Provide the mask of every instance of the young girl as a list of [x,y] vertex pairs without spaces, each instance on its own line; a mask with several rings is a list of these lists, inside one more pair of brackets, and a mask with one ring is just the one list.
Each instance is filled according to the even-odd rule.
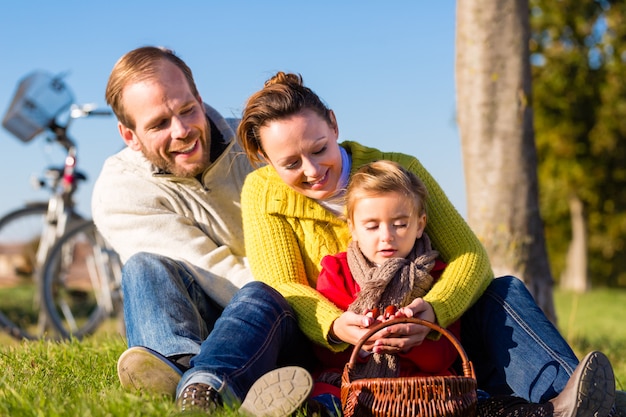
[[[322,268],[316,288],[339,308],[365,315],[364,327],[395,317],[413,317],[413,310],[404,307],[415,299],[423,297],[447,265],[438,258],[438,252],[432,249],[429,237],[424,231],[427,220],[425,203],[427,196],[426,186],[415,175],[394,162],[382,160],[364,166],[352,176],[346,195],[347,222],[353,238],[346,251],[322,258]],[[397,354],[383,354],[375,341],[371,349],[372,355],[364,358],[357,366],[355,378],[442,375],[455,375],[453,365],[458,355],[456,349],[446,337],[436,340],[427,338],[420,345],[403,352],[398,350]],[[349,360],[350,350],[334,354],[320,347],[317,354],[328,368],[318,376],[314,395],[319,400],[324,393],[339,396],[339,382],[342,366]],[[460,324],[457,320],[447,329],[460,338]]]
[[[324,257],[322,261],[322,270],[317,282],[317,289],[339,308],[367,316],[366,328],[390,314],[394,317],[413,316],[413,310],[404,307],[415,299],[424,297],[446,266],[438,257],[439,253],[432,249],[429,237],[424,231],[427,220],[425,205],[427,190],[423,183],[414,175],[393,161],[378,161],[364,166],[355,173],[351,179],[346,196],[347,222],[353,238],[346,252]],[[427,339],[420,345],[400,354],[402,366],[398,367],[392,364],[393,370],[379,369],[379,376],[451,374],[450,368],[457,356],[456,348],[445,338],[437,340]],[[380,357],[378,347],[375,342],[372,349],[376,362],[387,360],[394,362],[393,357]],[[456,337],[460,337],[460,327],[458,321],[448,327]],[[386,311],[389,305],[400,309],[396,312]]]

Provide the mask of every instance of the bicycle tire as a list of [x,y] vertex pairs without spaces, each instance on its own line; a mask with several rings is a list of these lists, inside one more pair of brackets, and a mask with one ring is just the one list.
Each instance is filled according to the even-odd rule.
[[[0,220],[0,297],[3,301],[0,305],[0,327],[16,339],[37,339],[45,336],[48,324],[45,310],[42,306],[42,287],[36,259],[39,244],[46,222],[48,203],[43,201],[25,205],[6,214]],[[72,213],[70,227],[83,218],[76,213]]]
[[[68,230],[53,246],[43,268],[43,278],[44,306],[51,324],[62,338],[74,337],[79,339],[94,332],[108,316],[120,311],[121,298],[118,280],[114,278],[115,268],[120,268],[117,256],[98,233],[92,220],[85,220],[76,226]],[[111,295],[107,295],[108,290]]]
[[41,315],[40,288],[37,284],[36,255],[39,241],[44,228],[48,204],[43,202],[19,208],[8,213],[0,219],[0,297],[3,301],[0,305],[0,323],[4,331],[17,339],[27,339],[32,340],[41,337],[42,333],[40,326]]

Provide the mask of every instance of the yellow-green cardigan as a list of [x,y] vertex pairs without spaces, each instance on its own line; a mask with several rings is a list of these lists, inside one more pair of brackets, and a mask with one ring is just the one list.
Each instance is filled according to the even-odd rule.
[[[248,175],[243,187],[241,199],[246,253],[254,279],[265,282],[279,291],[295,310],[301,329],[313,341],[334,350],[345,349],[346,345],[330,345],[327,340],[332,322],[343,312],[315,290],[321,259],[326,255],[345,251],[351,237],[346,223],[313,200],[298,193],[285,185],[270,165],[256,170]],[[432,305],[439,324],[445,327],[460,317],[481,295],[494,277],[485,249],[460,215],[447,198],[438,184],[415,157],[399,153],[389,153],[365,147],[355,142],[344,142],[340,145],[347,150],[352,160],[352,172],[368,162],[385,159],[395,161],[416,174],[426,185],[429,195],[427,207],[428,221],[426,230],[434,247],[448,265],[441,277],[424,299]]]

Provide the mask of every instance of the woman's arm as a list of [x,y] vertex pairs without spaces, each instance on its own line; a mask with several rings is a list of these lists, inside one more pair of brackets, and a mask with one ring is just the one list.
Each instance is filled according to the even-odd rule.
[[418,175],[426,185],[429,193],[427,208],[428,222],[426,230],[432,242],[433,248],[440,252],[442,258],[448,265],[437,282],[424,298],[434,309],[438,322],[442,327],[446,327],[461,316],[482,294],[493,278],[493,274],[488,257],[487,252],[474,233],[449,200],[439,185],[420,163],[415,158],[408,168]]
[[[249,175],[244,184],[241,198],[246,254],[254,278],[268,284],[280,292],[295,310],[301,329],[313,341],[334,350],[344,350],[346,345],[329,345],[327,337],[333,322],[343,312],[324,297],[313,287],[317,274],[313,280],[313,284],[308,280],[304,256],[309,255],[301,245],[297,234],[304,236],[308,232],[294,228],[302,227],[299,221],[268,209],[268,201],[272,202],[273,195],[272,186],[267,185],[266,171],[260,169]],[[324,238],[311,236],[309,243],[313,246],[317,245],[311,239]],[[310,265],[316,262],[308,259]],[[290,204],[287,200],[285,204]]]

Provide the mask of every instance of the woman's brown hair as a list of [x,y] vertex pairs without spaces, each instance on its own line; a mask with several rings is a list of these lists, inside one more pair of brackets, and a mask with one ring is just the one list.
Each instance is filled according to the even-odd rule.
[[336,122],[332,112],[319,97],[316,93],[304,85],[301,75],[291,73],[279,72],[264,83],[264,88],[255,93],[247,100],[237,132],[241,145],[252,164],[257,166],[264,162],[262,159],[265,155],[260,142],[259,129],[272,121],[283,119],[307,109],[311,110],[328,122],[331,126],[336,127]]

